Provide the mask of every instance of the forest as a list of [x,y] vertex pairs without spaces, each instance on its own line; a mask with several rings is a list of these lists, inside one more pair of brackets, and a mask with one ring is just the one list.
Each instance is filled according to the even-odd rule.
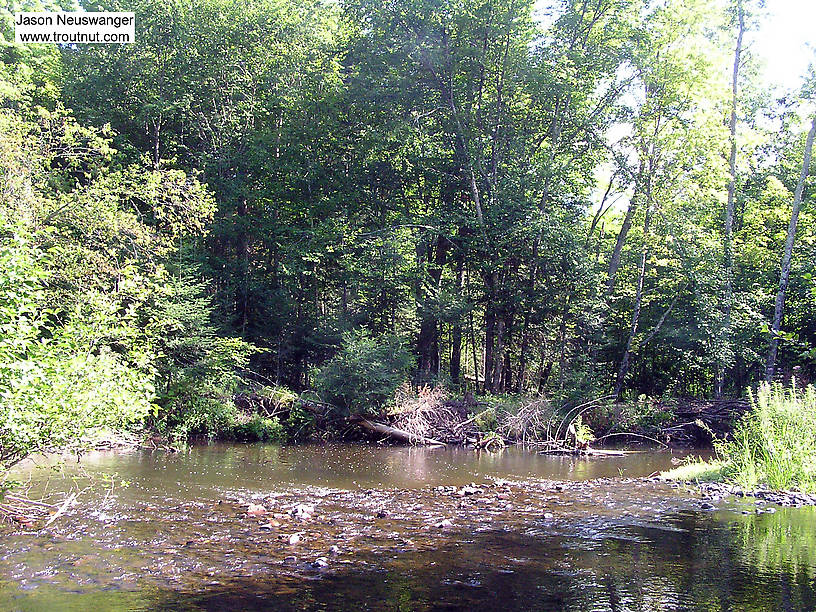
[[[85,0],[14,0],[0,12],[0,391],[0,462],[7,467],[32,452],[73,443],[92,428],[142,423],[174,439],[223,435],[238,421],[255,432],[279,423],[239,414],[236,396],[307,397],[341,414],[379,414],[403,384],[483,397],[543,397],[564,405],[599,398],[635,404],[646,398],[738,398],[764,380],[809,382],[816,374],[816,203],[809,163],[816,125],[816,77],[812,70],[797,91],[775,92],[763,81],[761,60],[746,42],[765,17],[756,0],[563,0],[537,3],[527,0]],[[135,11],[136,41],[119,45],[15,45],[15,10]],[[310,415],[292,410],[287,428]]]

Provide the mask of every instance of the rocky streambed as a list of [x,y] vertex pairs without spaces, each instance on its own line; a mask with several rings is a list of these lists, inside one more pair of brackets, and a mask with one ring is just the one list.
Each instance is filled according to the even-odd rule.
[[[179,470],[166,470],[158,488],[155,471],[130,470],[130,486],[94,492],[45,531],[5,533],[0,548],[0,609],[80,609],[90,604],[113,610],[156,609],[479,609],[611,609],[690,609],[724,597],[756,599],[755,589],[766,588],[763,598],[792,597],[804,606],[815,602],[812,578],[816,573],[812,508],[789,508],[722,489],[701,489],[659,482],[642,476],[580,479],[547,478],[508,468],[505,478],[487,469],[430,477],[411,486],[371,480],[351,486],[328,486],[315,477],[310,484],[256,480],[244,462],[228,463],[223,456],[205,470],[218,476],[207,488],[174,476],[199,473],[201,465],[179,457]],[[313,473],[326,468],[313,457]]]

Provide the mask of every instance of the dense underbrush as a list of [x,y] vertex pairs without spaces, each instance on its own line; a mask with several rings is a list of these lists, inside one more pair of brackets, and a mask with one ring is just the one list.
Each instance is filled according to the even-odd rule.
[[696,460],[664,474],[666,479],[695,481],[724,480],[748,489],[764,486],[780,490],[816,491],[816,388],[810,385],[801,390],[794,385],[788,387],[764,383],[750,394],[751,408],[738,422],[730,438],[720,438],[715,444],[717,459],[707,462]]

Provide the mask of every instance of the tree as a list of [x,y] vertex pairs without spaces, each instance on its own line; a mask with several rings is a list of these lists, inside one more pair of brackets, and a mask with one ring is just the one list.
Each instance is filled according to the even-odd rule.
[[814,115],[806,139],[800,175],[795,190],[791,214],[780,268],[779,285],[775,305],[772,325],[770,331],[770,345],[768,353],[765,375],[765,381],[770,383],[773,379],[780,337],[781,327],[785,301],[785,296],[789,282],[793,249],[805,184],[809,172],[813,143],[816,136],[816,115]]

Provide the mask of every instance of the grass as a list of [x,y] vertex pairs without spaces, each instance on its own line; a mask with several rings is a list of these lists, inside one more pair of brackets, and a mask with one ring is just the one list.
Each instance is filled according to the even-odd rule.
[[717,450],[728,463],[728,477],[745,488],[753,488],[762,483],[774,489],[797,489],[810,492],[816,489],[816,389],[811,385],[802,390],[795,387],[786,388],[777,384],[763,384],[751,396],[752,410],[740,421],[734,432],[734,440],[723,444]]
[[723,480],[723,472],[724,464],[720,461],[706,461],[699,458],[694,458],[686,462],[671,470],[661,473],[659,477],[663,480],[671,480],[689,482],[715,482]]
[[661,478],[669,480],[704,481],[728,481],[747,489],[755,489],[761,485],[778,490],[816,491],[816,388],[811,385],[804,389],[764,383],[751,396],[751,410],[737,423],[732,440],[716,443],[718,460],[713,462],[694,461],[662,474]]

